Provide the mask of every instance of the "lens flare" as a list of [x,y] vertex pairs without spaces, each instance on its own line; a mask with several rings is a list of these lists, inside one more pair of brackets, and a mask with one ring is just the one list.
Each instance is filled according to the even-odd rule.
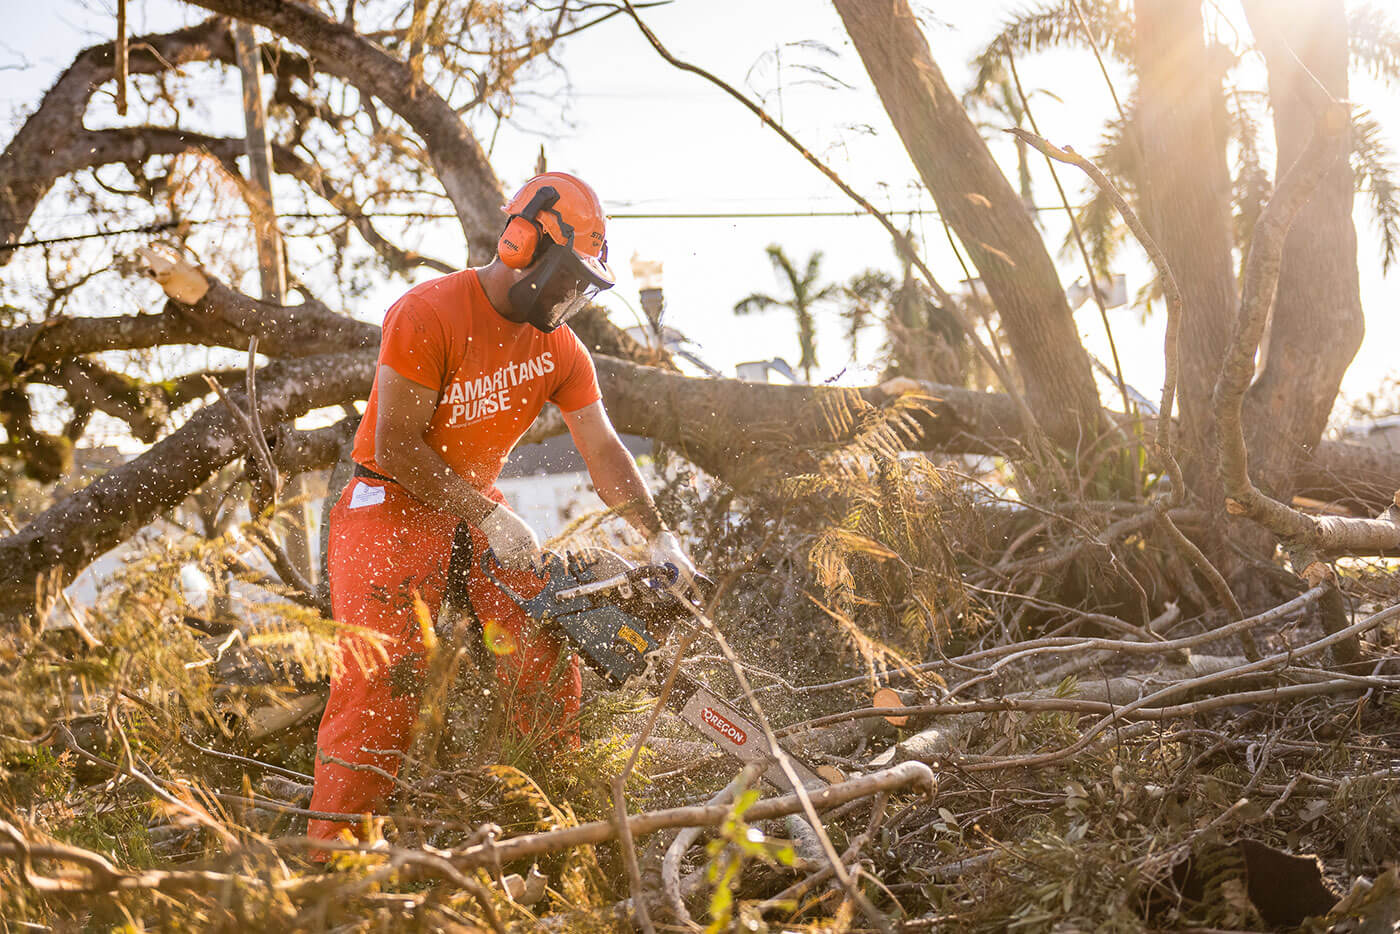
[[497,620],[487,620],[483,626],[483,637],[486,647],[493,654],[499,656],[513,654],[517,649],[516,639],[509,629]]

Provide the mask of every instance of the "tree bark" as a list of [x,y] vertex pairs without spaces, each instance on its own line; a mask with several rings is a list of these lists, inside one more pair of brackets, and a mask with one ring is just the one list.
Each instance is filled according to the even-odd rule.
[[1095,441],[1103,425],[1091,367],[1052,261],[1026,207],[1001,170],[937,66],[907,0],[833,0],[894,125],[938,207],[967,248],[998,311],[1031,409],[1048,434],[1067,450],[1074,451]]
[[1137,0],[1135,7],[1139,87],[1138,120],[1144,170],[1142,184],[1143,222],[1163,251],[1177,279],[1183,298],[1180,344],[1181,461],[1191,492],[1215,512],[1223,503],[1218,475],[1217,436],[1211,398],[1235,314],[1237,295],[1232,256],[1230,181],[1226,157],[1226,132],[1220,73],[1206,46],[1199,0]]
[[[1355,181],[1349,159],[1352,144],[1350,128],[1329,140],[1333,164],[1296,219],[1285,243],[1278,289],[1262,354],[1262,370],[1245,400],[1251,474],[1264,492],[1287,502],[1297,487],[1297,465],[1320,441],[1344,374],[1361,343],[1364,330],[1357,262],[1357,240],[1352,215]],[[1244,5],[1258,46],[1266,58],[1278,154],[1276,176],[1281,179],[1311,140],[1321,107],[1331,98],[1347,100],[1349,55],[1346,12],[1342,0],[1247,0]]]

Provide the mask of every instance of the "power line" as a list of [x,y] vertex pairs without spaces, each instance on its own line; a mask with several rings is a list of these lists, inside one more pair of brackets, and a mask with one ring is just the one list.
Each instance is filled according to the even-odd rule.
[[[852,210],[851,211],[727,212],[617,213],[607,214],[609,220],[620,219],[624,220],[637,219],[730,219],[775,218],[844,217],[860,217],[869,216],[866,211]],[[884,211],[888,215],[915,215],[928,213],[923,209]]]
[[[669,212],[616,212],[608,215],[608,220],[719,220],[829,218],[855,218],[869,216],[868,212],[857,210],[841,211]],[[245,221],[241,218],[208,218],[159,222],[141,226],[1,244],[0,251],[11,251],[23,248],[141,233],[158,233],[176,228]],[[457,219],[458,215],[448,212],[379,211],[350,216],[332,212],[279,212],[279,219],[353,221],[357,219],[393,218],[430,220],[437,219]],[[885,215],[918,216],[939,216],[936,208],[885,210]],[[1034,206],[1036,212],[1065,210],[1062,206]]]
[[132,228],[99,231],[81,234],[25,241],[8,244],[0,244],[0,251],[11,251],[26,247],[42,246],[83,240],[117,236],[130,233],[157,233],[180,226],[179,222],[167,221]]

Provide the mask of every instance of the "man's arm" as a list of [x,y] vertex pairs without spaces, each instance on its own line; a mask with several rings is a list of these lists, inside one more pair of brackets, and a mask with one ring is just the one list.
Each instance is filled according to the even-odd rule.
[[520,569],[536,565],[540,551],[538,540],[527,524],[510,509],[486,497],[460,476],[423,439],[437,404],[437,393],[404,377],[385,364],[378,369],[378,413],[375,428],[375,462],[412,495],[435,509],[460,517],[483,531],[497,560],[503,567]]
[[419,500],[436,509],[458,516],[477,526],[497,505],[454,472],[423,439],[437,405],[437,394],[431,389],[405,378],[387,365],[380,365],[377,372],[378,406],[375,428],[375,460],[379,467]]
[[563,416],[576,446],[585,460],[596,491],[605,504],[619,512],[630,524],[647,538],[649,557],[652,564],[669,564],[675,567],[682,583],[690,587],[697,572],[674,533],[666,529],[634,460],[617,435],[600,401]]
[[586,464],[595,489],[604,503],[616,511],[650,541],[666,529],[631,454],[622,443],[611,423],[601,401],[562,416],[575,444]]

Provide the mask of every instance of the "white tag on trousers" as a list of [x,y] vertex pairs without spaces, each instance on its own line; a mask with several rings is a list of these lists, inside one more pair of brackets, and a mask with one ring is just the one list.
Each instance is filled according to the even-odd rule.
[[381,486],[371,486],[358,481],[352,495],[348,508],[353,509],[379,504],[385,501],[386,489]]

